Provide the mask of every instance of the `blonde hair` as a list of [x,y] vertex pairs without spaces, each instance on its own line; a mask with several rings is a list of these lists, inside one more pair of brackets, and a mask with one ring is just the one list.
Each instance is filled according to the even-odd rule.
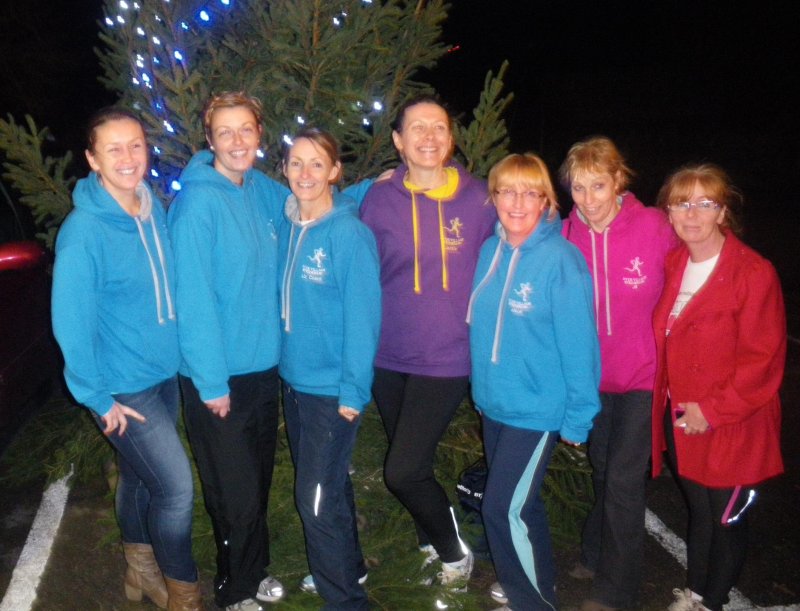
[[596,136],[574,144],[569,150],[566,158],[559,170],[559,175],[561,182],[566,188],[570,188],[572,182],[580,172],[591,172],[599,174],[607,173],[615,179],[618,194],[626,190],[634,174],[613,142],[609,138],[602,136]]
[[533,153],[528,152],[523,154],[510,154],[498,162],[491,168],[488,178],[488,185],[490,196],[493,196],[496,189],[500,183],[511,183],[523,185],[527,188],[539,190],[545,194],[548,210],[548,219],[552,220],[557,214],[559,207],[552,182],[546,165],[542,159]]

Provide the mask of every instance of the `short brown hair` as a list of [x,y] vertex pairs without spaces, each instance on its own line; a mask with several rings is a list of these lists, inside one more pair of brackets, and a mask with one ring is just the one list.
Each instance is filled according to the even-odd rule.
[[[292,138],[293,143],[300,139],[308,139],[318,147],[324,151],[334,165],[338,164],[339,170],[335,178],[330,182],[335,183],[341,179],[342,173],[342,167],[338,143],[334,136],[328,132],[319,128],[313,127],[305,127]],[[283,165],[286,167],[292,146],[285,146],[283,158]]]
[[226,91],[213,95],[207,102],[204,108],[202,117],[206,138],[211,139],[211,125],[214,112],[219,109],[223,108],[244,107],[251,111],[255,118],[257,126],[260,128],[263,123],[263,108],[259,99],[249,95],[243,91]]

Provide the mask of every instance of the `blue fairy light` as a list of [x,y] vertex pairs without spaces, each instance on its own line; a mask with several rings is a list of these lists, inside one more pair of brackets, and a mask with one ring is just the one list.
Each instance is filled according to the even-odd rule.
[[204,9],[198,13],[199,19],[205,22],[209,22],[210,20],[210,14]]
[[153,64],[158,65],[160,65],[161,62],[158,57],[154,57],[152,61],[153,61]]
[[124,0],[120,0],[119,3],[120,8],[124,10],[128,10],[130,8],[129,7],[128,3]]
[[123,24],[125,24],[125,20],[124,19],[121,15],[117,15],[116,19],[118,23]]
[[157,178],[160,176],[156,169],[152,168],[151,167],[150,173],[153,178]]
[[177,180],[173,180],[170,185],[172,190],[175,191],[180,191],[181,189],[181,183]]
[[173,127],[168,121],[164,120],[163,123],[165,129],[170,133],[174,133],[174,131],[175,131]]
[[364,126],[368,126],[371,124],[369,119],[367,117],[363,117],[362,120],[362,125]]
[[265,158],[265,153],[260,148],[256,150],[256,156],[261,159]]
[[189,30],[189,26],[187,22],[183,21],[180,23],[180,27],[185,31],[187,31]]
[[375,100],[372,105],[374,110],[377,112],[381,112],[383,109],[383,105],[380,101],[376,100]]
[[224,5],[225,6],[229,6],[230,4],[230,0],[220,0],[220,3]]
[[110,27],[113,27],[114,23],[112,19],[110,17],[106,17],[105,20],[106,25]]
[[160,45],[161,43],[160,39],[156,36],[153,36],[152,38],[152,42],[156,45]]
[[184,58],[182,54],[179,50],[175,50],[173,53],[174,58],[178,61],[183,61]]
[[341,23],[338,17],[333,17],[333,19],[332,20],[334,25],[338,27],[339,25],[340,27]]
[[302,116],[298,115],[296,118],[297,123],[301,125],[303,125],[305,124],[305,120]]
[[140,85],[140,81],[135,77],[132,78],[132,83],[135,85]]
[[159,155],[161,154],[161,149],[157,146],[153,146],[153,150],[154,154]]
[[144,29],[140,26],[139,25],[136,29],[136,33],[141,37],[145,37],[146,35],[146,33]]
[[293,144],[293,141],[291,137],[287,134],[283,134],[282,141],[286,144],[290,146],[294,145]]
[[151,80],[149,75],[145,72],[143,72],[141,76],[142,81],[146,83],[149,83],[150,81]]

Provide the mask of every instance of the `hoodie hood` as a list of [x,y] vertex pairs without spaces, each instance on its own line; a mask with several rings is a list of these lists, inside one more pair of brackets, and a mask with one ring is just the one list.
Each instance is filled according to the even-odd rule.
[[289,195],[286,200],[285,207],[285,211],[286,217],[290,220],[293,225],[300,225],[309,226],[318,224],[340,215],[347,214],[358,217],[358,205],[354,200],[347,196],[334,191],[332,208],[322,216],[307,223],[300,222],[300,209],[298,200],[294,194]]
[[[136,194],[140,201],[140,211],[138,215],[132,216],[125,211],[103,186],[96,171],[88,176],[78,181],[73,193],[75,208],[110,223],[118,230],[128,233],[138,233],[146,254],[152,279],[156,305],[156,314],[159,325],[165,324],[166,319],[175,320],[175,312],[168,274],[165,251],[155,218],[154,197],[150,189],[143,181],[136,186]],[[158,223],[165,224],[161,214]]]
[[132,232],[136,231],[136,225],[132,221],[137,217],[142,221],[150,221],[153,211],[153,202],[154,198],[149,188],[143,181],[136,186],[136,194],[140,200],[141,206],[139,215],[133,217],[126,212],[103,186],[96,171],[86,177],[78,181],[73,192],[73,200],[75,208],[111,223],[123,230]]
[[179,180],[183,187],[190,185],[195,186],[208,187],[212,185],[217,188],[229,190],[233,192],[237,191],[243,187],[249,185],[253,180],[254,171],[252,168],[244,173],[242,186],[237,185],[221,173],[214,168],[214,154],[209,150],[202,150],[193,155],[186,167],[182,172]]

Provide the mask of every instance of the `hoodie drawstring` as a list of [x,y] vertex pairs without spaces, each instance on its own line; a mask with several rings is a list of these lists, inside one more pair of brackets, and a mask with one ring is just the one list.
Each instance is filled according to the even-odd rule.
[[[520,255],[520,250],[514,247],[511,257],[505,279],[503,289],[498,305],[493,341],[491,362],[496,365],[499,361],[499,354],[506,304]],[[503,245],[502,239],[498,244],[489,267],[485,275],[472,293],[468,306],[466,323],[471,324],[474,302],[496,272],[501,258]]]
[[[134,217],[140,237],[147,255],[151,271],[155,294],[157,310],[157,318],[160,325],[166,324],[162,312],[162,302],[161,289],[155,263],[149,246],[146,237],[142,223],[139,217]],[[166,274],[166,267],[163,252],[153,216],[150,214],[149,219],[161,269],[168,312],[167,316],[171,320],[175,320],[175,315]]]
[[[603,230],[603,256],[605,291],[606,332],[608,336],[612,335],[611,320],[611,311],[609,284],[608,255],[608,228]],[[597,256],[595,240],[595,231],[589,226],[588,230],[592,248],[592,275],[594,294],[595,315],[598,332],[600,332],[599,307],[599,298],[597,264]]]
[[[416,192],[410,189],[412,204],[412,223],[414,247],[414,291],[417,295],[422,293],[421,276],[420,249],[421,249],[418,203],[416,199]],[[442,199],[437,199],[437,206],[440,246],[442,266],[442,287],[444,291],[449,291],[449,274],[447,262],[447,246],[446,242],[445,229],[443,205]]]

